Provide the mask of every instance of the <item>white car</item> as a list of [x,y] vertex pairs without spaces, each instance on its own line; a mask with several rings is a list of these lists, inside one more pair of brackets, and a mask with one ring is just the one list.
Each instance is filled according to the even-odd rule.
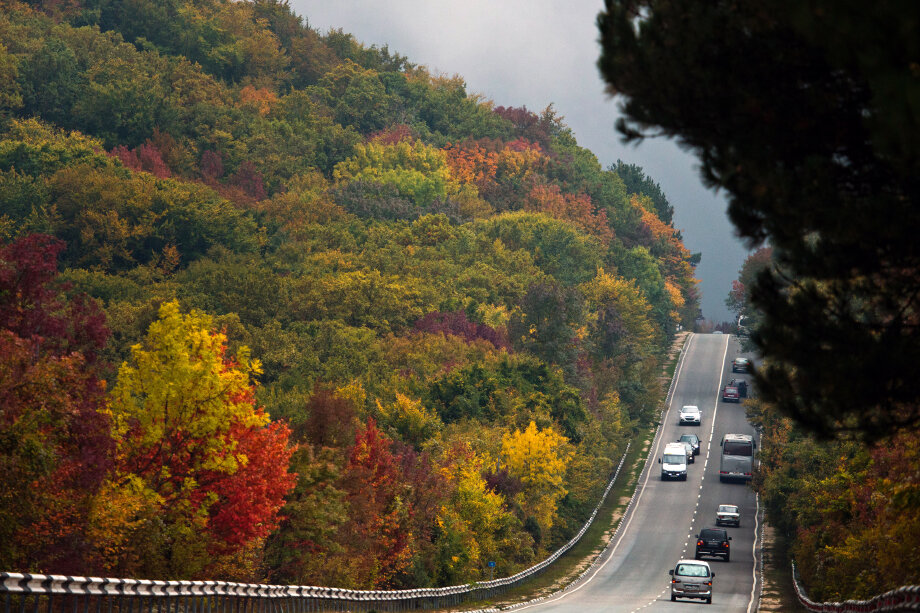
[[679,421],[680,425],[690,424],[697,425],[701,425],[701,414],[697,405],[686,405],[681,408],[679,415]]
[[740,510],[737,505],[723,504],[718,506],[716,517],[716,525],[732,525],[740,528]]

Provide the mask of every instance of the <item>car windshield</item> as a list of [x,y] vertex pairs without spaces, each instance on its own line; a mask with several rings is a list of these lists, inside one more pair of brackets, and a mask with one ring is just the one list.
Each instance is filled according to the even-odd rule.
[[682,442],[686,442],[691,444],[692,445],[697,443],[698,439],[695,435],[682,435],[680,439]]
[[723,531],[711,529],[705,529],[701,531],[700,536],[701,539],[707,539],[711,540],[716,539],[725,540],[725,532]]
[[696,407],[685,407],[681,410],[686,413],[698,413],[699,411],[700,410]]
[[663,458],[663,462],[667,464],[680,464],[685,463],[687,459],[685,455],[665,454]]
[[738,511],[738,507],[730,505],[720,505],[718,509],[718,512],[732,513],[736,513]]
[[697,564],[678,564],[676,572],[676,575],[692,577],[708,577],[709,573],[707,567]]

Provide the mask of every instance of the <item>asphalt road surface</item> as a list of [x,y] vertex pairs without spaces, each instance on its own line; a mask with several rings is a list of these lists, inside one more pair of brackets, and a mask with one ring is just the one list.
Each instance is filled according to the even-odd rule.
[[[721,436],[727,432],[757,434],[747,422],[741,404],[721,402],[720,389],[730,378],[748,378],[742,374],[731,374],[731,361],[740,351],[737,339],[728,335],[694,334],[688,340],[677,371],[673,394],[645,468],[639,479],[636,497],[616,540],[608,548],[602,563],[580,583],[562,594],[516,610],[530,609],[535,613],[623,613],[654,611],[676,612],[698,610],[748,613],[756,610],[755,595],[760,588],[759,573],[755,573],[755,540],[757,503],[750,486],[739,483],[721,483],[718,477]],[[668,574],[679,558],[694,558],[695,537],[701,529],[715,526],[716,506],[727,503],[740,505],[742,526],[726,528],[731,537],[731,562],[706,557],[714,573],[712,605],[700,600],[670,601],[670,578]],[[695,432],[701,437],[701,453],[689,467],[687,481],[661,481],[658,460],[666,442],[676,441],[683,432]],[[698,426],[679,426],[677,415],[681,405],[696,404],[702,412],[702,424]]]

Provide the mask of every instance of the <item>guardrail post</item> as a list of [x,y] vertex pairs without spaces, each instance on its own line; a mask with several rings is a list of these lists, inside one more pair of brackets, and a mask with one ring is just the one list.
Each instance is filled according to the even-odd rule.
[[[477,600],[492,599],[506,592],[509,587],[539,574],[579,540],[594,520],[622,467],[629,449],[628,445],[595,510],[581,531],[547,560],[496,583],[385,592],[348,590],[316,587],[287,587],[208,581],[182,581],[168,582],[126,579],[105,579],[0,573],[0,588],[5,592],[0,613],[41,613],[43,597],[47,600],[47,613],[65,613],[68,606],[67,597],[72,601],[72,613],[135,613],[154,613],[154,601],[156,613],[319,613],[348,611],[370,613],[399,613],[412,610],[445,609]],[[61,594],[60,605],[55,611],[55,593]],[[29,596],[34,599],[30,610]]]

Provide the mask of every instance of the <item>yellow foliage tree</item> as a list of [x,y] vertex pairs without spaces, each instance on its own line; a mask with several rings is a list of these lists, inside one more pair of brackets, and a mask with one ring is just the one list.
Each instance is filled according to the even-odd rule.
[[514,519],[504,507],[504,496],[490,490],[483,477],[485,459],[474,452],[468,443],[459,443],[449,453],[442,474],[451,486],[453,492],[449,503],[441,506],[437,520],[442,534],[440,545],[440,574],[450,582],[467,582],[483,578],[486,562],[497,559],[501,562],[507,545],[503,540],[507,537]]
[[403,141],[390,145],[373,142],[357,145],[352,157],[335,166],[334,178],[339,182],[363,180],[394,186],[400,193],[418,205],[427,206],[437,199],[462,196],[468,198],[475,195],[475,186],[463,185],[453,177],[443,152],[420,141],[413,142]]
[[524,432],[516,430],[513,434],[504,435],[502,443],[502,460],[511,475],[520,479],[524,489],[518,496],[518,501],[526,515],[534,518],[544,533],[552,526],[558,501],[568,492],[564,486],[564,478],[567,467],[573,456],[569,441],[550,427],[540,430],[532,420]]
[[287,429],[282,423],[269,423],[268,414],[255,406],[253,376],[260,372],[260,365],[243,346],[232,356],[227,353],[227,335],[214,331],[211,317],[200,313],[181,314],[176,300],[160,306],[159,319],[151,324],[143,343],[131,347],[131,360],[122,364],[107,404],[116,443],[116,466],[94,504],[89,534],[95,539],[100,567],[123,573],[154,573],[193,578],[215,563],[226,572],[250,572],[254,548],[274,526],[285,495],[294,486],[294,476],[286,473],[290,455]]
[[234,472],[241,460],[232,451],[235,442],[227,436],[232,423],[242,427],[259,427],[268,423],[268,416],[253,409],[251,376],[258,375],[262,368],[257,360],[250,360],[248,347],[241,347],[234,358],[225,357],[227,339],[224,334],[211,332],[212,321],[209,316],[196,312],[186,315],[180,314],[178,302],[172,301],[161,306],[158,320],[150,325],[145,344],[132,346],[132,364],[122,363],[108,406],[116,439],[125,443],[117,449],[121,466],[132,466],[134,473],[144,474],[148,465],[162,467],[151,484],[172,481],[180,476],[171,473],[172,460],[180,456],[186,469]]
[[627,334],[620,339],[624,349],[629,343],[641,353],[646,353],[656,346],[656,332],[651,317],[652,307],[643,296],[635,281],[630,281],[599,269],[596,277],[582,287],[591,312],[601,312],[609,307],[615,310]]
[[418,400],[397,392],[395,402],[384,404],[377,398],[376,402],[381,425],[389,426],[395,429],[404,440],[418,447],[436,435],[443,425],[437,415],[430,411]]

